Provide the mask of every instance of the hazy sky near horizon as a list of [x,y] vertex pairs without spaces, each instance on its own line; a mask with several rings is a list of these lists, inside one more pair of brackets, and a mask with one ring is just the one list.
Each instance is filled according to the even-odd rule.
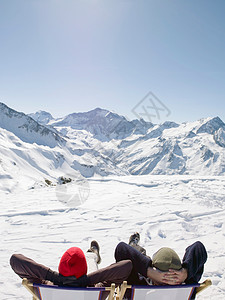
[[225,121],[225,0],[69,0],[0,0],[0,101],[17,110],[27,113],[43,110],[50,112],[55,117],[61,117],[73,112],[87,111],[99,107],[111,110],[133,119],[139,116],[156,123],[166,120],[179,122],[196,120],[203,117],[218,116]]

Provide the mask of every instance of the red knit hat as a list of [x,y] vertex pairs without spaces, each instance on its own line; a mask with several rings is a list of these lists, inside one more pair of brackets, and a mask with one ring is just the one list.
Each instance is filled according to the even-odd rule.
[[87,264],[85,256],[83,252],[80,248],[76,247],[72,247],[66,251],[61,258],[58,269],[60,274],[64,276],[74,276],[78,278],[87,273]]

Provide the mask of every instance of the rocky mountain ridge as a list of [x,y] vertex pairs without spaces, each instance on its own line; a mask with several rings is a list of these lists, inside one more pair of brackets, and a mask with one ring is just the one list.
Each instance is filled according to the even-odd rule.
[[179,124],[169,121],[157,125],[141,120],[128,120],[124,117],[110,111],[98,108],[86,113],[74,113],[59,119],[54,119],[50,113],[40,111],[34,114],[27,115],[16,111],[0,103],[0,172],[2,179],[12,177],[19,176],[18,186],[23,177],[25,183],[28,177],[30,183],[48,180],[56,182],[60,176],[76,177],[80,174],[85,177],[116,175],[144,175],[148,174],[159,175],[202,175],[206,176],[217,175],[224,175],[225,169],[225,125],[221,119],[217,117],[203,119],[193,122]]
[[39,145],[45,145],[53,148],[57,145],[62,144],[65,142],[61,136],[53,130],[50,129],[35,120],[28,115],[21,112],[18,112],[10,108],[6,105],[4,103],[0,103],[0,128],[6,129],[6,130],[15,134],[19,138],[23,141],[29,143],[35,143]]

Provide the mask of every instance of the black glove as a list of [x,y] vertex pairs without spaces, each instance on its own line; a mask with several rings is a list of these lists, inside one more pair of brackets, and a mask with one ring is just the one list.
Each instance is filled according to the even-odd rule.
[[63,286],[80,287],[87,287],[90,283],[90,281],[88,277],[86,276],[88,275],[84,275],[78,278],[78,279],[74,276],[65,277],[60,274],[59,275],[61,281],[62,279],[63,285]]
[[82,276],[77,279],[75,276],[64,276],[60,274],[49,269],[46,275],[46,280],[48,280],[52,282],[56,285],[61,286],[80,287],[84,287],[89,286],[87,285],[91,283],[90,282],[89,278],[85,275]]

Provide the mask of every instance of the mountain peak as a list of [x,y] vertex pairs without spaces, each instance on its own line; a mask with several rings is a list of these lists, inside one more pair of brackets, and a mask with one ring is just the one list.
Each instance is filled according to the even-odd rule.
[[206,133],[213,134],[220,128],[225,128],[225,125],[223,121],[217,116],[218,117],[211,117],[203,119],[200,120],[201,125],[200,126],[197,130],[197,133]]
[[109,110],[98,107],[96,107],[96,108],[89,111],[90,112],[95,113],[93,112],[98,113],[106,113],[111,112]]
[[102,141],[106,141],[112,139],[120,139],[129,136],[134,133],[142,132],[143,135],[152,125],[151,123],[138,120],[132,121],[127,120],[125,117],[118,114],[105,109],[101,109],[99,107],[87,112],[77,113],[73,113],[63,118],[51,122],[51,126],[58,127],[70,127],[75,130],[85,130],[90,133],[96,138]]
[[35,113],[31,113],[27,115],[29,116],[39,123],[45,125],[46,125],[52,120],[54,120],[53,116],[48,112],[41,110],[40,110]]

